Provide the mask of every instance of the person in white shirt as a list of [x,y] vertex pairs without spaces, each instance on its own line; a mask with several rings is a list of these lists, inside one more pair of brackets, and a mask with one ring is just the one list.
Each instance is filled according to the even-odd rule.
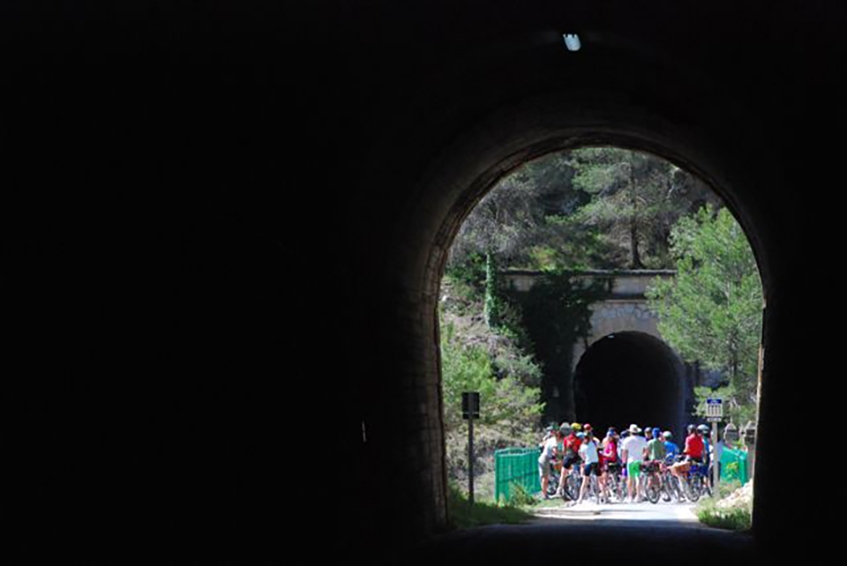
[[583,479],[578,503],[582,503],[589,486],[591,474],[599,477],[600,473],[598,447],[591,431],[586,433],[579,450],[579,454],[583,463]]
[[548,435],[541,444],[541,453],[538,460],[538,463],[543,499],[549,499],[548,492],[550,468],[555,462],[558,450],[558,445],[561,440],[561,433],[548,428]]
[[629,496],[631,501],[637,501],[641,499],[641,490],[640,485],[641,467],[644,457],[644,451],[647,445],[645,438],[641,436],[642,432],[638,425],[632,424],[629,428],[630,434],[622,445],[622,461],[627,467],[628,480],[627,478]]

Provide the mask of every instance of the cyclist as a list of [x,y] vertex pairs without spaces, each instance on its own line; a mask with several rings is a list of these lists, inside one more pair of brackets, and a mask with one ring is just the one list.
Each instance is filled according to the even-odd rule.
[[691,466],[691,462],[696,462],[702,464],[704,460],[705,445],[702,437],[702,433],[693,426],[695,425],[688,425],[689,436],[686,438],[683,452],[684,460],[676,463],[671,467],[671,473],[682,480],[685,473],[689,471]]
[[611,460],[615,461],[619,459],[619,444],[620,440],[615,427],[609,427],[606,434],[601,443],[600,450],[601,448],[601,465],[605,459],[607,461]]
[[549,426],[547,435],[544,440],[540,445],[542,450],[538,460],[538,467],[540,476],[543,499],[549,499],[548,490],[550,474],[549,475],[550,468],[555,462],[558,450],[558,445],[561,438],[561,431],[557,430]]
[[628,429],[621,431],[618,446],[618,458],[621,463],[622,468],[621,471],[624,482],[628,478],[627,468],[623,459],[623,444],[630,435],[630,433]]
[[645,461],[664,461],[666,457],[667,453],[663,438],[661,436],[661,430],[658,428],[654,428],[651,432],[652,439],[648,440],[647,444]]
[[545,433],[543,437],[541,443],[540,441],[539,446],[542,446],[550,437],[554,436],[556,428],[555,429],[554,425],[550,425],[545,429]]
[[702,424],[697,427],[697,431],[699,432],[704,444],[704,460],[703,464],[708,464],[711,454],[712,449],[710,439],[710,429],[706,424]]
[[671,431],[666,431],[662,434],[666,451],[666,463],[671,464],[673,463],[680,450],[677,444],[672,441],[673,435]]
[[565,497],[566,495],[564,488],[567,476],[570,472],[571,467],[579,461],[579,451],[582,440],[578,436],[581,432],[581,425],[578,423],[573,423],[569,425],[570,433],[563,439],[563,459],[559,487],[557,491],[557,496]]
[[661,434],[660,428],[654,428],[650,433],[650,438],[645,449],[645,457],[644,462],[647,468],[647,472],[646,481],[655,484],[658,480],[659,488],[661,485],[660,471],[660,466],[664,461],[666,457],[666,449]]
[[599,476],[599,453],[597,445],[592,433],[589,429],[588,432],[582,433],[583,436],[579,451],[579,455],[583,463],[583,478],[578,503],[581,504],[589,487],[591,475]]
[[642,434],[642,430],[635,424],[631,424],[629,428],[630,434],[623,443],[623,449],[622,462],[627,466],[627,478],[629,496],[632,503],[641,499],[641,492],[639,479],[641,475],[641,465],[644,457],[644,453],[646,446],[646,442]]
[[600,457],[600,467],[601,471],[600,482],[601,489],[605,497],[608,497],[607,492],[611,474],[616,473],[620,468],[620,458],[619,449],[620,443],[615,427],[610,427],[607,432],[606,436],[602,441]]

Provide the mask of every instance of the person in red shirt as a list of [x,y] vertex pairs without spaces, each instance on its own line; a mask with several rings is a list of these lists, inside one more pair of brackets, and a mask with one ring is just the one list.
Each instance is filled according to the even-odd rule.
[[563,423],[562,428],[570,428],[570,433],[564,438],[563,445],[563,460],[560,480],[557,495],[564,497],[565,493],[564,488],[566,480],[572,466],[579,461],[579,450],[581,446],[581,440],[576,436],[581,430],[581,426],[577,423],[573,423],[567,427]]
[[705,445],[701,432],[699,430],[695,429],[685,440],[684,454],[699,463],[704,463]]
[[686,438],[683,453],[685,457],[684,461],[674,464],[671,468],[671,473],[681,479],[683,475],[689,471],[693,460],[699,463],[704,463],[705,445],[702,435],[693,425],[689,425],[688,430],[689,434]]

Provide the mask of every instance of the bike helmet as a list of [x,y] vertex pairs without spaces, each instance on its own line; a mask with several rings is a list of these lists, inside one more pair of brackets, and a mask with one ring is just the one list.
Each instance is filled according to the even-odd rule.
[[666,431],[663,433],[663,437],[667,440],[670,440],[673,436],[673,435],[670,431]]
[[579,432],[575,435],[580,439],[584,439],[586,435],[586,434],[582,432]]
[[571,434],[572,430],[569,424],[567,423],[562,423],[559,428],[560,433],[564,436],[567,436]]
[[708,426],[704,424],[702,424],[697,427],[697,429],[698,431],[706,433],[707,432],[710,430]]
[[662,433],[660,429],[657,427],[653,429],[653,434],[654,438],[658,438],[660,437]]
[[607,431],[606,437],[612,437],[616,435],[617,433],[616,429],[614,427],[610,427]]
[[585,432],[589,432],[593,431],[593,429],[591,425],[587,423],[583,425],[583,429]]
[[571,424],[571,427],[573,430],[578,432],[582,430],[582,426],[579,423],[575,422]]

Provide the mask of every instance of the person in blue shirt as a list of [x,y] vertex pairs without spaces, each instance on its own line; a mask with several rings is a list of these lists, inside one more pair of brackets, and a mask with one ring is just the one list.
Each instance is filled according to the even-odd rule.
[[672,441],[673,435],[671,431],[665,431],[663,434],[665,449],[666,447],[666,456],[665,461],[668,463],[673,463],[676,457],[680,452],[679,446]]

